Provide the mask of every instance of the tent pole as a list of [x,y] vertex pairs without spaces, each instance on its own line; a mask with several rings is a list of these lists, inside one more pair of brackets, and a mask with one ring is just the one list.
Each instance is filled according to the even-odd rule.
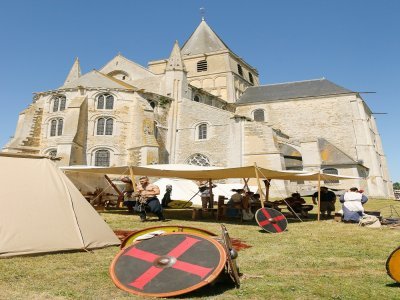
[[209,186],[210,197],[209,201],[208,208],[213,208],[213,204],[214,200],[213,197],[213,193],[212,180],[210,179],[208,180]]
[[321,187],[321,181],[320,183],[321,179],[320,171],[319,169],[318,178],[318,201],[317,199],[318,203],[318,221],[320,221],[320,207],[321,203],[320,199],[321,193],[320,189]]
[[133,172],[133,168],[130,166],[129,168],[131,180],[132,182],[133,191],[136,192],[137,190],[135,179],[135,176]]
[[265,199],[264,194],[263,194],[260,182],[259,174],[258,172],[257,165],[258,164],[254,163],[254,166],[257,180],[258,188],[259,191],[261,204],[264,209],[265,205],[264,200]]

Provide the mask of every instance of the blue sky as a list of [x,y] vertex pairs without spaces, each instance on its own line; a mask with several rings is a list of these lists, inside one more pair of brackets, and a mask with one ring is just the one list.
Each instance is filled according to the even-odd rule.
[[400,1],[335,0],[329,1],[313,0],[205,1],[157,1],[153,0],[141,1],[125,0],[101,1],[14,0],[0,2],[0,82],[1,94],[0,98],[2,127],[0,134],[0,145],[3,146],[14,133],[18,114],[32,102],[32,93],[56,88],[62,84],[75,58],[79,56],[83,72],[98,69],[119,52],[128,58],[144,66],[149,61],[168,57],[175,39],[182,45],[200,22],[199,7],[205,7],[206,21],[234,52],[259,70],[261,84],[304,80],[324,77],[342,86],[355,91],[377,92],[373,94],[363,94],[364,99],[373,112],[389,114],[375,116],[388,160],[392,181],[400,181],[399,144],[398,130],[400,65]]

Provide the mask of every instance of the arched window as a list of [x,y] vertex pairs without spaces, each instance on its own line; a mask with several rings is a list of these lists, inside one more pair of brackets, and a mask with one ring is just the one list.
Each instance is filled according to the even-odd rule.
[[110,118],[106,120],[105,133],[105,135],[112,135],[113,133],[113,121],[115,121],[111,118]]
[[110,94],[106,93],[98,96],[97,101],[97,109],[113,109],[114,101],[114,97]]
[[50,136],[58,136],[62,135],[63,129],[63,119],[54,119],[50,121]]
[[59,108],[59,99],[58,97],[54,99],[53,102],[53,112],[57,112]]
[[187,164],[193,165],[204,166],[210,166],[210,161],[208,157],[202,154],[198,153],[195,154],[191,156],[187,159]]
[[207,124],[203,123],[198,126],[198,140],[202,140],[207,139]]
[[258,109],[253,112],[254,120],[254,121],[259,122],[263,122],[265,121],[264,110],[262,109]]
[[201,60],[197,62],[197,72],[202,72],[207,71],[208,65],[207,66],[207,61],[205,60]]
[[66,106],[66,98],[64,97],[62,97],[60,101],[60,111],[61,111],[65,110]]
[[104,135],[105,123],[105,118],[99,118],[97,122],[97,135]]
[[200,102],[200,96],[199,95],[195,95],[193,99],[195,102]]
[[63,119],[59,119],[58,121],[57,134],[58,136],[62,135],[63,129]]
[[53,98],[53,104],[52,111],[54,112],[61,111],[65,110],[66,106],[66,97],[61,95],[62,96],[57,96]]
[[53,120],[51,121],[50,136],[56,136],[57,126],[57,120]]
[[101,149],[102,150],[97,150],[95,153],[95,166],[97,166],[108,167],[110,164],[110,152],[109,150]]
[[96,134],[99,135],[112,135],[113,133],[113,126],[114,120],[111,118],[106,118],[102,117],[97,120],[97,125]]
[[[323,170],[323,174],[327,174],[338,175],[338,170],[335,168],[327,168]],[[339,180],[324,180],[324,183],[327,184],[338,184],[339,182]]]

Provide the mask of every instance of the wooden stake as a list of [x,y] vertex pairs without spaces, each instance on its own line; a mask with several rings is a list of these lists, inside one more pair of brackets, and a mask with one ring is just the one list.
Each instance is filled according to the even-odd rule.
[[321,190],[320,192],[321,185],[320,181],[321,181],[320,171],[319,170],[318,177],[318,197],[317,202],[318,200],[318,221],[320,221],[320,204],[321,200],[320,202]]
[[104,175],[104,176],[109,183],[114,189],[118,194],[119,196],[123,196],[123,194],[118,188],[111,180],[107,175]]

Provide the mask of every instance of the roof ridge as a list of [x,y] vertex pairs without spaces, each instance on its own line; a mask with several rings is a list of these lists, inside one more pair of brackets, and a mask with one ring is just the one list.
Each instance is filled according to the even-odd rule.
[[317,81],[321,81],[323,80],[330,81],[324,77],[316,79],[303,80],[297,81],[284,82],[280,83],[267,84],[261,85],[255,87],[251,87],[253,88],[269,86],[280,85],[292,83],[299,83],[306,82]]
[[117,57],[120,57],[125,60],[137,66],[156,76],[156,74],[151,71],[147,68],[136,62],[132,60],[127,58],[120,53],[119,53],[116,55],[102,66],[99,70],[101,70],[107,66],[107,64],[108,64]]
[[137,90],[137,88],[127,83],[120,80],[109,75],[103,73],[99,71],[94,69],[93,71],[94,71],[111,80],[127,88],[128,88],[132,89]]

